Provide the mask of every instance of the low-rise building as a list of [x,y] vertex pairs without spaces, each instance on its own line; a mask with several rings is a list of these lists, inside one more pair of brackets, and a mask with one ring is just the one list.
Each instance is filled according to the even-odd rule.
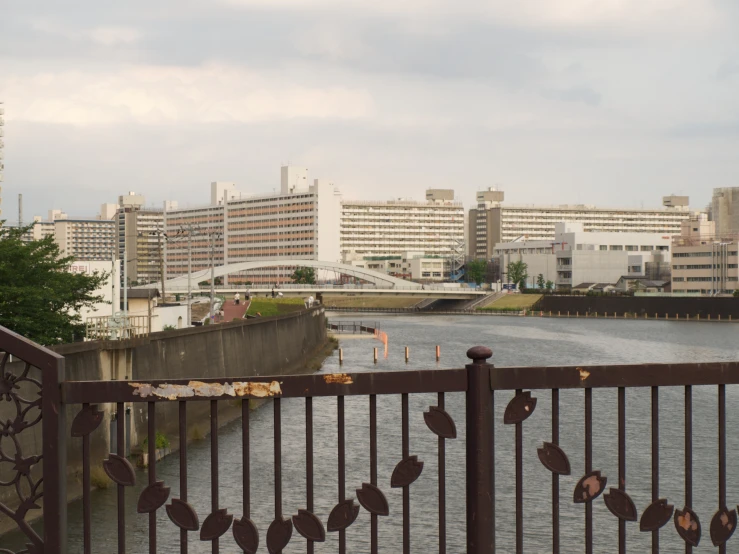
[[684,222],[680,236],[675,238],[673,243],[672,270],[672,293],[707,295],[732,294],[739,289],[739,243],[737,234],[727,233],[717,233],[714,220],[709,222],[705,214]]
[[497,244],[494,249],[494,256],[499,258],[504,283],[507,281],[507,269],[510,262],[521,261],[527,264],[527,287],[535,287],[537,278],[541,274],[545,281],[551,280],[558,289],[570,289],[583,283],[615,283],[624,275],[645,276],[653,264],[663,264],[670,262],[671,237],[660,234],[636,233],[585,232],[582,223],[572,222],[560,222],[555,225],[555,235],[553,240],[542,240],[532,241],[522,240]]
[[424,252],[405,252],[396,256],[370,256],[346,260],[345,262],[352,266],[386,273],[392,276],[419,282],[444,281],[448,273],[448,260],[442,257],[427,256]]

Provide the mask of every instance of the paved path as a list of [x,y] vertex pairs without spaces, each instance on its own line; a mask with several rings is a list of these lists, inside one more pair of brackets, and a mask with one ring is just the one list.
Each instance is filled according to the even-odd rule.
[[232,299],[226,301],[222,308],[224,312],[223,322],[229,322],[237,318],[243,318],[248,308],[248,303],[242,300],[239,305],[235,305],[234,300]]

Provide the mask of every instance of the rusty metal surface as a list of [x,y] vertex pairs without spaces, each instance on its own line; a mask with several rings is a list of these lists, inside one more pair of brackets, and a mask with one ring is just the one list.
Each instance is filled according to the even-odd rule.
[[[345,377],[338,378],[338,382],[324,374],[283,376],[271,377],[269,383],[279,383],[280,393],[275,392],[274,397],[291,398],[383,394],[465,392],[467,388],[467,375],[465,370],[457,369],[441,370],[424,370],[389,372],[351,373],[350,384]],[[191,385],[192,381],[187,379],[132,384],[124,381],[71,381],[63,383],[61,388],[63,401],[69,404],[116,402],[139,402],[143,401],[160,402],[179,400],[195,401],[226,400],[239,396],[261,398],[268,395],[254,395],[247,392],[245,386],[243,395],[238,395],[233,383],[264,383],[264,377],[230,379],[203,379],[196,382],[214,386],[207,389],[212,396],[204,394],[205,388],[201,387],[203,394],[197,395]],[[229,387],[234,387],[233,394]]]

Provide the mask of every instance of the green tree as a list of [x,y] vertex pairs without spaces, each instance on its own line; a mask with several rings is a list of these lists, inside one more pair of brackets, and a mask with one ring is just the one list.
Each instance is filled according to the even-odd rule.
[[315,269],[311,267],[297,267],[291,278],[296,284],[315,284],[316,282]]
[[82,308],[90,308],[95,304],[105,302],[102,296],[95,293],[108,280],[109,274],[97,272],[91,275],[72,273],[68,270],[75,258],[63,256],[53,237],[48,237],[41,240],[24,243],[21,238],[26,229],[13,229],[0,227],[0,325],[44,345],[49,345],[72,342],[84,336],[85,326],[79,313]]
[[543,274],[540,273],[537,277],[537,285],[540,290],[544,290],[546,286],[546,282],[544,278]]
[[548,280],[545,285],[545,288],[549,291],[553,290],[555,285],[553,281],[549,280]]
[[466,263],[466,271],[469,279],[479,285],[483,282],[484,278],[487,268],[487,262],[484,260],[472,260]]
[[508,281],[516,285],[519,290],[524,289],[526,281],[529,277],[527,272],[528,268],[527,264],[521,261],[516,261],[514,262],[510,262],[507,267]]

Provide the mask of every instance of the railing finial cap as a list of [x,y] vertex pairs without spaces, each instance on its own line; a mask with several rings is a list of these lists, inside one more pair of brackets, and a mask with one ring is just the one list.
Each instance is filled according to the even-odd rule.
[[467,357],[473,360],[473,363],[486,363],[487,360],[492,357],[493,353],[492,349],[484,346],[476,346],[471,348],[467,352]]

